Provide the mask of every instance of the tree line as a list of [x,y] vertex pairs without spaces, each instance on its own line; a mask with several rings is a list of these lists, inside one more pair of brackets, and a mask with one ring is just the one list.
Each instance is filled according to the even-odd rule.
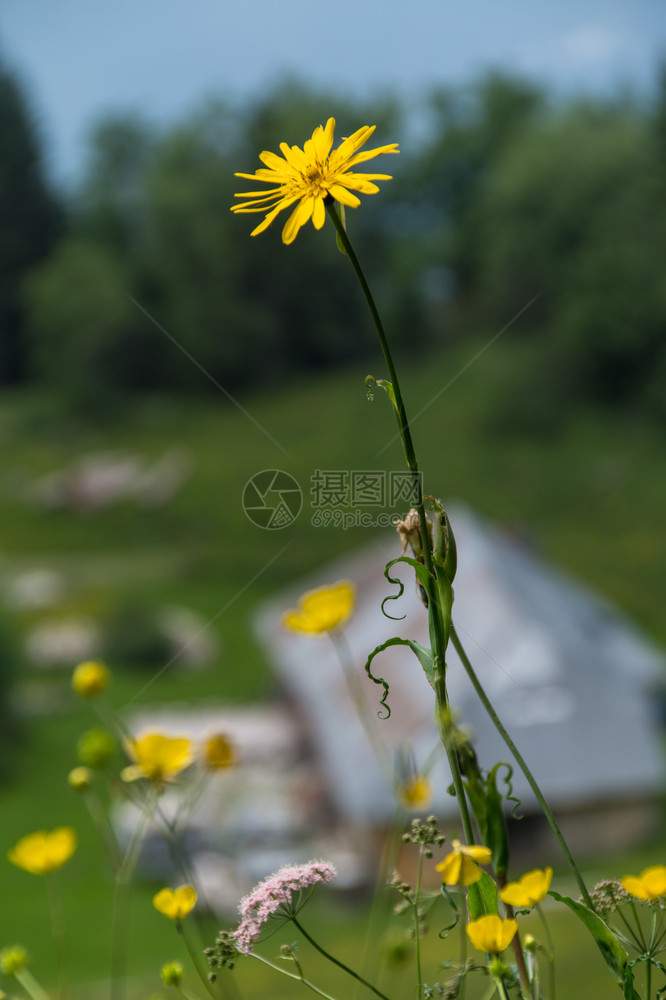
[[231,391],[270,384],[297,374],[347,364],[375,351],[363,304],[332,240],[308,227],[288,249],[281,245],[279,221],[258,240],[248,238],[255,217],[230,214],[234,192],[249,187],[232,174],[255,171],[261,149],[277,149],[280,141],[301,144],[315,126],[334,113],[339,137],[366,123],[378,124],[371,144],[401,140],[401,155],[385,163],[395,179],[348,218],[398,349],[426,353],[451,338],[496,331],[526,310],[511,329],[529,360],[506,391],[507,413],[517,393],[530,392],[536,417],[582,400],[639,410],[666,424],[666,283],[664,276],[666,236],[666,71],[649,99],[616,98],[556,101],[532,82],[493,74],[463,88],[435,88],[423,102],[414,123],[414,110],[391,98],[368,105],[285,82],[265,97],[239,106],[211,100],[187,120],[164,130],[130,115],[106,118],[93,130],[82,180],[68,195],[53,190],[43,169],[41,145],[24,91],[7,69],[0,72],[0,379],[4,384],[44,386],[82,412],[114,406],[120,398],[155,391],[204,392],[209,384],[200,369]]

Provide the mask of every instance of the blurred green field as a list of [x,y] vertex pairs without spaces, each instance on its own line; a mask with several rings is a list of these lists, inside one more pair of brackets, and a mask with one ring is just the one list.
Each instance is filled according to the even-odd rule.
[[[77,423],[60,416],[46,397],[7,393],[0,402],[0,442],[4,457],[0,486],[0,572],[5,582],[28,568],[55,568],[65,575],[69,590],[57,613],[85,613],[104,618],[119,601],[187,605],[201,614],[221,643],[220,661],[208,670],[180,672],[177,663],[157,676],[115,662],[112,698],[117,707],[168,700],[245,700],[269,697],[276,687],[250,627],[257,605],[280,588],[371,537],[371,529],[337,530],[310,526],[307,492],[314,469],[402,469],[402,461],[394,434],[393,416],[382,392],[368,402],[363,370],[273,387],[270,392],[241,399],[252,420],[221,395],[217,401],[154,398],[99,425]],[[421,412],[413,428],[428,493],[464,500],[489,519],[528,533],[546,558],[603,592],[662,644],[666,644],[666,555],[664,441],[658,431],[626,413],[600,416],[593,408],[575,417],[548,411],[544,386],[534,386],[534,398],[516,401],[511,423],[494,418],[497,388],[518,369],[531,348],[506,336],[460,374],[487,340],[461,343],[433,357],[406,364],[403,388],[410,414]],[[80,832],[81,848],[61,875],[72,962],[76,982],[91,983],[106,977],[112,885],[82,804],[65,785],[78,735],[95,723],[91,711],[70,695],[67,671],[39,671],[23,666],[15,692],[25,712],[20,737],[3,751],[8,779],[0,788],[3,854],[24,832],[72,822]],[[154,460],[170,448],[184,449],[193,459],[193,473],[170,503],[147,511],[129,500],[97,512],[42,511],[24,499],[31,482],[90,451],[126,450]],[[48,982],[55,973],[43,883],[3,862],[0,866],[0,890],[6,903],[0,910],[0,945],[23,941]],[[243,486],[254,473],[267,468],[282,468],[300,481],[307,498],[299,520],[282,531],[262,531],[249,522],[240,505]],[[129,966],[132,976],[149,976],[135,991],[138,999],[158,988],[155,970],[162,961],[181,955],[173,928],[149,906],[155,886],[138,886],[133,901]],[[604,999],[617,993],[594,948],[567,920],[556,922],[571,957],[559,996]],[[366,907],[335,904],[331,949],[342,954],[358,946]],[[288,997],[300,988],[266,979],[256,969],[245,996]],[[659,861],[663,842],[627,858],[609,859],[609,875]],[[38,613],[25,611],[13,614],[11,627],[20,641]],[[408,979],[398,988],[403,997],[412,990]],[[80,995],[95,996],[91,985]]]

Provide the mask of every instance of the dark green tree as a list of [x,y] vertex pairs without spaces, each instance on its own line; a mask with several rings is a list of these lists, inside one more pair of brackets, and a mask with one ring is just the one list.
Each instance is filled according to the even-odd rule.
[[23,296],[23,282],[25,275],[51,251],[63,225],[63,211],[47,182],[42,161],[39,137],[31,116],[24,90],[10,70],[0,63],[0,384],[21,382],[28,374],[29,362],[25,334],[25,320]]

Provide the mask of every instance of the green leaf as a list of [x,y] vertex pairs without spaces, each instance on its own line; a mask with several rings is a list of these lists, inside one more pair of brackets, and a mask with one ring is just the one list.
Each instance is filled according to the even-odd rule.
[[624,987],[623,992],[624,1000],[641,1000],[641,998],[634,988],[633,968],[628,967],[625,972]]
[[503,766],[504,762],[499,762],[487,775],[486,822],[483,831],[485,845],[491,848],[493,856],[493,866],[498,876],[505,876],[508,868],[509,854],[509,839],[507,825],[503,807],[503,795],[497,790],[496,781],[498,769]]
[[498,914],[498,897],[497,886],[493,879],[484,871],[480,880],[468,887],[468,904],[470,920],[474,920],[489,914]]
[[624,988],[626,1000],[640,1000],[633,988],[632,984],[633,976],[627,968],[628,955],[606,923],[585,905],[551,890],[548,894],[553,898],[567,905],[581,921],[594,937],[603,957],[617,982]]

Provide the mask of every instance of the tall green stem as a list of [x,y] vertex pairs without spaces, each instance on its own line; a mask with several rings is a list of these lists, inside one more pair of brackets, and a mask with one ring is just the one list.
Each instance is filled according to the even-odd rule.
[[[397,421],[407,464],[411,474],[419,519],[424,565],[432,581],[436,580],[430,537],[424,504],[420,473],[397,372],[379,313],[364,273],[335,205],[331,200],[327,208],[336,230],[340,242],[355,272],[370,312],[379,340],[391,383]],[[445,650],[444,625],[438,600],[431,599],[428,603],[428,613],[433,624],[433,652],[437,706],[437,722],[448,759],[465,837],[468,843],[473,843],[474,835],[457,756],[451,737],[451,725],[445,674]]]
[[382,1000],[389,1000],[389,998],[352,969],[329,953],[313,939],[297,919],[295,915],[291,915],[291,919],[300,932],[313,947],[323,956],[366,987]]
[[451,631],[451,641],[476,692],[485,709],[499,733],[520,767],[553,831],[579,887],[586,904],[590,909],[595,910],[584,881],[566,841],[554,816],[539,786],[530,769],[501,721],[480,682],[465,651],[453,625]]

